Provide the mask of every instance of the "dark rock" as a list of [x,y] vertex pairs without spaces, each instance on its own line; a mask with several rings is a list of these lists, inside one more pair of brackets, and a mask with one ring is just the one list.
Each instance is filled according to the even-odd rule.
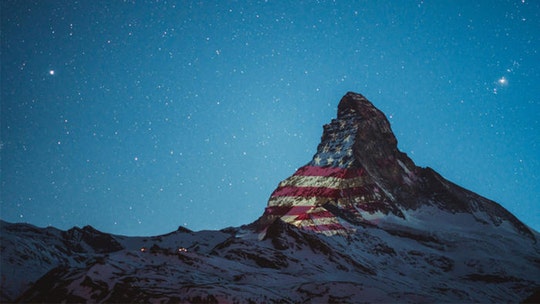
[[63,233],[64,239],[66,246],[76,252],[84,252],[88,250],[83,247],[88,246],[97,253],[108,253],[118,251],[123,249],[123,246],[111,235],[97,230],[90,226],[86,226],[82,229],[78,228],[73,228]]

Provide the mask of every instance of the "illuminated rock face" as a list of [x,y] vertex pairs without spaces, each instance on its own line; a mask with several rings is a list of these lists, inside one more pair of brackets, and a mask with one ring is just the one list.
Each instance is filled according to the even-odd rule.
[[417,167],[407,155],[398,150],[397,141],[384,114],[362,95],[350,91],[341,100],[338,107],[337,119],[324,126],[323,134],[316,153],[308,164],[300,168],[290,177],[281,182],[270,197],[267,208],[259,221],[259,226],[263,236],[268,225],[278,218],[285,222],[306,230],[313,231],[329,235],[355,233],[355,225],[377,224],[381,217],[391,214],[404,219],[407,210],[413,210],[422,206],[431,205],[452,213],[461,212],[483,212],[492,224],[498,225],[502,218],[512,223],[521,233],[532,234],[521,222],[499,205],[451,183],[430,169]]
[[[375,155],[371,155],[370,163],[374,162],[385,166],[394,165],[397,153],[397,143],[383,114],[361,95],[349,92],[342,99],[338,107],[338,117],[329,124],[325,125],[321,141],[313,158],[308,164],[300,168],[290,177],[281,182],[270,198],[262,220],[264,226],[277,218],[301,228],[330,235],[339,234],[347,234],[355,231],[352,224],[363,219],[361,212],[380,210],[386,213],[391,210],[399,215],[399,209],[392,205],[393,197],[368,170],[359,154],[368,149],[382,148]],[[408,179],[413,179],[414,175],[409,170]],[[399,171],[389,170],[395,175]],[[411,161],[407,159],[407,163],[411,165]]]

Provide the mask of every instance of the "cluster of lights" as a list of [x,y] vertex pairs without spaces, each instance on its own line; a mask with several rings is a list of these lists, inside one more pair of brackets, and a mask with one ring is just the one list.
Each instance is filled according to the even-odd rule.
[[[184,253],[188,252],[187,248],[183,247],[179,247],[177,251],[179,253]],[[140,250],[140,252],[146,252],[149,250],[145,247],[141,247]]]

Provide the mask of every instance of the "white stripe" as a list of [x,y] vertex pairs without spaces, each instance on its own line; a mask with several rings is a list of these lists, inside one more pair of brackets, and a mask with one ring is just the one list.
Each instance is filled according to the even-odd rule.
[[292,176],[280,182],[279,187],[291,186],[300,187],[322,187],[334,189],[343,189],[362,186],[367,184],[364,177],[347,178],[349,179],[332,177],[318,176]]
[[[284,196],[282,197],[271,197],[268,202],[268,207],[281,206],[321,206],[330,201],[334,202],[337,200],[326,197],[311,197],[307,198],[301,197],[296,197]],[[338,204],[342,206],[346,206],[360,204],[369,204],[375,202],[379,202],[376,196],[370,194],[368,195],[363,195],[355,196],[347,198],[341,198],[337,199]]]
[[270,197],[268,204],[269,207],[274,206],[314,206],[321,205],[325,203],[330,199],[322,197],[312,197],[308,198],[298,197],[282,196],[284,197]]
[[317,218],[312,220],[315,226],[316,225],[323,225],[336,224],[340,224],[336,217],[329,217],[327,218]]

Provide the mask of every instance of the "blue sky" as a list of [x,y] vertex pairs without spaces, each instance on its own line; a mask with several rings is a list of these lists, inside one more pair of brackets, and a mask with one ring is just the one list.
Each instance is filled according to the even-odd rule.
[[250,223],[262,214],[270,195],[280,181],[311,160],[322,133],[322,125],[335,118],[338,101],[348,90],[363,94],[388,116],[401,149],[420,166],[430,166],[453,182],[496,201],[539,231],[540,135],[539,2],[533,1],[321,1],[202,1],[1,1],[1,219],[13,222],[26,222],[41,226],[52,225],[63,229],[89,224],[103,231],[128,235],[150,235],[166,233],[182,225],[194,230],[216,229]]

